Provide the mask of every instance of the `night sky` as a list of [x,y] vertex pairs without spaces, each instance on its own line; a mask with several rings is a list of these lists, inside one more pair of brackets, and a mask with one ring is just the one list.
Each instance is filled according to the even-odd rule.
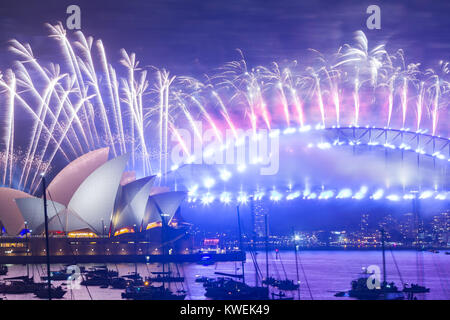
[[[124,48],[129,52],[135,52],[142,65],[152,65],[166,68],[176,74],[200,76],[227,62],[239,57],[235,49],[240,48],[251,66],[278,61],[308,58],[308,48],[313,48],[325,53],[335,52],[341,45],[352,42],[354,31],[363,30],[368,37],[370,47],[385,42],[390,53],[402,47],[409,62],[420,62],[426,67],[436,67],[439,60],[450,60],[450,1],[379,1],[271,0],[267,1],[255,0],[150,0],[111,0],[81,1],[49,0],[43,1],[1,1],[0,6],[0,70],[4,70],[12,65],[15,56],[7,50],[7,41],[13,38],[30,43],[41,62],[57,62],[61,57],[56,42],[49,38],[45,23],[65,22],[67,6],[73,4],[81,6],[82,28],[83,33],[103,40],[110,62],[118,64],[120,48]],[[278,208],[273,218],[276,225],[288,217],[295,225],[307,228],[321,228],[325,220],[328,226],[344,227],[347,222],[355,224],[358,220],[362,207],[343,202],[338,208],[334,205],[308,206],[298,207],[299,202],[289,207]],[[210,213],[203,210],[184,210],[187,220],[200,224],[206,221],[212,226],[221,228],[225,222],[231,226],[235,222],[234,207],[220,209],[228,213],[222,215],[211,224],[203,218]],[[371,3],[381,6],[381,30],[367,30],[366,25],[366,9]],[[403,207],[365,206],[366,210],[374,213],[387,212],[405,213],[412,209],[407,205]],[[244,208],[244,216],[249,213]]]
[[[339,46],[351,42],[355,31],[362,30],[368,35],[369,43],[387,43],[390,51],[403,48],[407,57],[414,61],[419,61],[426,65],[436,66],[438,59],[450,59],[450,20],[447,15],[450,10],[450,1],[349,1],[257,0],[230,0],[226,1],[210,0],[153,0],[149,1],[139,0],[111,0],[83,1],[47,0],[43,1],[3,1],[0,5],[0,68],[5,69],[11,62],[13,57],[6,50],[8,40],[12,38],[31,43],[36,56],[54,61],[55,42],[47,38],[48,32],[43,23],[65,21],[67,16],[65,12],[68,5],[77,4],[81,9],[83,33],[103,40],[111,62],[119,60],[119,50],[123,48],[136,53],[139,60],[145,65],[165,67],[175,73],[199,75],[238,57],[235,48],[241,48],[251,65],[266,64],[274,60],[293,59],[302,59],[310,47],[326,53],[336,51]],[[366,26],[366,9],[371,3],[381,6],[381,30],[368,30]]]

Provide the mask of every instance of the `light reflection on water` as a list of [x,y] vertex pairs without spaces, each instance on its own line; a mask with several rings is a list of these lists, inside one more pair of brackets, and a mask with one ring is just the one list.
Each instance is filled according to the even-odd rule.
[[[364,267],[371,265],[382,265],[381,252],[377,251],[307,251],[299,253],[299,277],[301,282],[300,299],[315,299],[349,299],[334,297],[335,292],[349,290],[351,280],[355,279]],[[395,251],[394,255],[402,278],[406,283],[415,283],[424,284],[432,290],[429,294],[418,296],[418,299],[450,299],[450,256],[441,251],[440,253],[405,251]],[[171,284],[172,289],[184,289],[188,291],[187,299],[205,299],[202,283],[195,283],[195,277],[200,276],[214,277],[215,271],[230,273],[240,272],[241,263],[237,262],[221,262],[210,266],[204,266],[191,263],[179,264],[179,270],[186,280],[184,284]],[[270,275],[276,278],[286,278],[296,280],[295,256],[293,251],[281,251],[277,260],[274,251],[269,256],[269,269]],[[90,299],[89,293],[93,300],[111,300],[120,299],[122,290],[110,289],[104,289],[97,287],[89,287],[89,292],[84,286],[79,289],[66,292],[65,299]],[[401,290],[401,282],[400,277],[391,254],[386,252],[388,281],[394,281]],[[245,265],[246,283],[255,284],[255,270],[249,254]],[[143,276],[149,276],[151,271],[161,271],[161,264],[138,264],[138,272]],[[108,264],[109,268],[119,271],[120,276],[130,272],[134,272],[135,264]],[[26,274],[26,265],[21,265],[8,266],[10,270],[7,277],[17,276]],[[259,267],[264,276],[266,268],[264,251],[257,254]],[[26,295],[9,295],[5,298],[11,300],[22,299],[36,299],[31,293]],[[36,277],[45,273],[45,265],[35,265],[33,269]],[[52,270],[58,270],[63,265],[53,265]],[[298,300],[298,294],[295,290],[294,298]],[[63,281],[55,281],[54,284],[63,283]],[[172,266],[172,270],[176,271],[176,267]]]

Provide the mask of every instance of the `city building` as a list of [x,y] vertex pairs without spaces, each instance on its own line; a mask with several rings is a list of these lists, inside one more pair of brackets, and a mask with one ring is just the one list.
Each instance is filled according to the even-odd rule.
[[448,212],[444,212],[440,214],[435,216],[434,216],[431,222],[431,231],[433,242],[437,245],[446,246],[450,246],[450,216]]
[[265,237],[265,217],[268,213],[268,211],[267,207],[263,205],[262,201],[254,200],[252,200],[250,204],[251,206],[252,223],[253,227],[253,232],[256,237]]

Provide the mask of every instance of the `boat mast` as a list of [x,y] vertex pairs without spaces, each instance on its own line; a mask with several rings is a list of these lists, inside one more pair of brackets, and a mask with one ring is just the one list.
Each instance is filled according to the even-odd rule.
[[163,257],[162,264],[163,275],[162,273],[163,278],[162,285],[163,283],[163,288],[165,288],[165,260],[164,262],[165,256],[165,245],[164,241],[165,239],[164,235],[165,221],[164,217],[161,211],[158,209],[160,211],[161,221],[162,222],[161,229],[162,250]]
[[137,279],[137,264],[138,252],[137,248],[138,236],[138,232],[136,224],[134,224],[133,229],[134,227],[135,235],[135,241],[134,245],[135,249],[135,274],[136,278],[134,279]]
[[293,233],[294,237],[294,250],[295,256],[296,270],[297,284],[299,285],[298,290],[298,297],[300,301],[300,280],[299,276],[298,259],[298,255],[297,257],[298,252],[297,245],[297,241],[294,228],[292,228]]
[[47,205],[46,186],[46,182],[45,177],[42,173],[42,181],[43,197],[44,211],[45,225],[46,247],[47,272],[48,292],[48,299],[51,300],[51,279],[50,262],[49,241],[48,224]]
[[265,248],[266,266],[266,278],[267,286],[269,286],[268,280],[269,276],[269,269],[268,254],[269,250],[268,245],[268,221],[267,212],[264,217],[265,225]]
[[[29,254],[29,247],[28,230],[28,226],[27,221],[24,222],[25,226],[25,230],[26,234],[25,233],[26,241],[26,251],[27,249],[26,255],[28,258]],[[26,264],[27,268],[27,276],[28,280],[30,277],[29,268],[28,259]]]
[[[162,211],[161,209],[155,201],[155,203],[156,207],[160,215],[161,219],[161,234],[162,244],[163,258],[162,262],[163,272],[163,278],[162,284],[163,282],[163,288],[165,288],[165,274],[166,276],[165,269],[165,259],[168,258],[165,253],[166,251],[166,242],[165,244],[166,236],[165,234],[166,230],[165,215]],[[170,272],[170,262],[168,262],[168,271],[167,275],[169,276]],[[170,282],[168,279],[168,288],[170,291]],[[167,222],[170,223],[170,220]]]
[[385,253],[385,232],[384,228],[381,229],[381,233],[382,239],[381,237],[382,243],[382,251],[383,269],[383,284],[386,284],[386,270]]
[[[243,253],[244,252],[243,249],[242,235],[241,228],[241,222],[240,218],[239,203],[237,206],[238,230],[239,238],[239,243],[240,249]],[[242,278],[244,284],[245,282],[245,277],[244,260],[242,260]]]

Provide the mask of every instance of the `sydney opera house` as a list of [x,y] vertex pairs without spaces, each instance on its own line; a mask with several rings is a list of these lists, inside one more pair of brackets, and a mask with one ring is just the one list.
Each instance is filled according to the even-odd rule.
[[[134,254],[146,255],[161,254],[162,243],[168,244],[173,251],[181,252],[190,250],[188,232],[190,225],[181,221],[180,205],[186,196],[186,192],[170,191],[154,186],[155,175],[136,180],[134,172],[124,172],[128,159],[127,154],[108,160],[109,148],[103,148],[88,153],[76,159],[59,172],[47,186],[47,205],[48,229],[51,236],[50,249],[52,255],[57,256],[129,255]],[[45,220],[43,199],[18,190],[7,188],[0,188],[0,224],[2,232],[0,256],[16,257],[21,256],[45,256]]]

